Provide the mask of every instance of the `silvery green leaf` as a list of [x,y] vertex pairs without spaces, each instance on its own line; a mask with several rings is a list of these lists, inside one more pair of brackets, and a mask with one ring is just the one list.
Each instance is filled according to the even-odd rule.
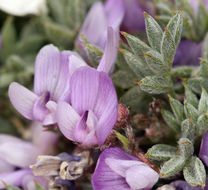
[[202,92],[198,107],[199,114],[201,114],[207,112],[208,112],[208,95],[205,89],[203,88],[202,87]]
[[150,148],[146,154],[149,159],[151,159],[159,161],[163,161],[171,159],[172,157],[176,155],[176,150],[178,150],[174,147],[169,145],[163,144],[159,144],[155,145]]
[[3,25],[2,29],[1,30],[2,46],[2,48],[0,52],[0,56],[2,60],[6,60],[7,57],[14,52],[15,49],[14,48],[16,40],[16,30],[13,22],[13,18],[12,17],[8,17]]
[[[204,40],[202,51],[202,56],[205,60],[208,59],[208,33],[207,33]],[[208,66],[207,65],[207,67],[208,67]],[[207,74],[208,76],[208,73]]]
[[194,25],[194,21],[184,10],[183,13],[183,35],[187,37],[188,39],[197,40],[198,40],[198,36],[196,34]]
[[100,61],[103,54],[103,51],[98,47],[94,45],[90,42],[87,39],[84,34],[81,34],[81,39],[84,47],[87,53],[90,63],[95,67],[97,67]]
[[196,126],[193,122],[192,119],[188,119],[184,120],[181,124],[182,137],[184,138],[188,138],[190,141],[194,142],[196,135]]
[[144,78],[139,82],[141,89],[142,90],[151,94],[160,94],[169,92],[171,89],[171,82],[169,78],[168,77],[156,76],[148,76]]
[[196,132],[198,136],[202,136],[208,129],[208,114],[206,113],[202,113],[204,114],[200,115],[197,121],[197,123]]
[[198,77],[196,78],[192,78],[188,79],[187,83],[186,83],[189,88],[194,92],[198,94],[201,94],[201,91],[202,87],[206,89],[207,90],[208,90],[208,86],[207,79],[206,79],[202,77]]
[[[200,73],[199,74],[201,77],[208,78],[208,60],[200,59]],[[205,42],[204,43],[205,45]],[[207,55],[208,57],[208,54]]]
[[181,37],[182,30],[183,26],[183,20],[182,11],[178,11],[178,13],[174,16],[172,17],[167,26],[168,31],[170,32],[175,42],[175,46],[177,47],[180,41]]
[[173,156],[172,158],[164,163],[160,171],[160,174],[161,178],[167,178],[173,176],[177,174],[181,171],[182,171],[182,170],[186,163],[186,159],[182,156]]
[[69,28],[73,28],[76,32],[80,28],[83,22],[85,15],[86,15],[87,5],[88,2],[87,1],[79,0],[68,0],[65,2],[68,2],[67,7],[66,5],[64,10],[65,16],[65,18],[68,24]]
[[169,95],[169,100],[171,108],[176,118],[179,122],[182,122],[183,121],[185,117],[184,116],[184,110],[183,106],[179,101],[175,99],[170,96]]
[[71,47],[74,39],[76,35],[76,33],[75,32],[71,30],[65,25],[58,24],[48,19],[44,19],[43,21],[43,25],[45,30],[46,35],[48,39],[49,40],[56,45],[58,45],[60,47]]
[[199,114],[198,110],[192,105],[190,104],[186,101],[184,101],[184,109],[186,117],[193,120],[194,123],[196,123],[198,118]]
[[151,45],[151,47],[159,52],[160,52],[160,48],[163,34],[162,30],[158,23],[156,22],[154,18],[149,15],[145,12],[144,14],[145,18],[146,30],[147,35],[149,44]]
[[148,67],[146,62],[142,62],[136,57],[138,56],[136,56],[130,52],[126,50],[122,50],[124,49],[120,50],[123,54],[126,61],[128,65],[131,69],[139,78],[144,77],[152,74],[151,73],[151,72]]
[[163,118],[170,128],[177,133],[180,132],[180,124],[176,119],[172,113],[166,110],[162,110],[162,113],[161,111]]
[[50,12],[54,19],[56,21],[61,24],[66,24],[64,16],[64,1],[62,0],[57,1],[55,0],[49,0],[51,1],[47,1],[49,9],[50,9]]
[[139,58],[140,60],[145,62],[144,55],[143,57],[143,52],[146,52],[150,50],[151,48],[145,43],[138,38],[132,35],[128,34],[124,32],[122,32],[122,34],[126,39],[128,43],[135,55],[137,55]]
[[199,1],[198,10],[197,21],[197,25],[195,25],[199,27],[197,27],[197,31],[198,37],[199,35],[201,39],[203,39],[205,34],[206,34],[208,25],[208,20],[204,18],[207,18],[208,16],[208,15],[207,11],[205,7],[201,1]]
[[158,23],[167,25],[169,21],[172,17],[172,14],[171,16],[163,15],[159,15],[161,16],[156,16],[156,18],[158,22]]
[[205,168],[201,160],[195,156],[192,156],[192,157],[188,163],[186,165],[183,170],[184,177],[185,179],[190,185],[195,186],[202,186],[200,187],[204,188],[206,181],[206,173]]
[[136,83],[138,79],[136,80],[137,79],[133,76],[132,76],[131,72],[130,75],[128,72],[121,70],[120,70],[116,72],[111,76],[113,81],[115,85],[120,87],[124,89],[125,89],[135,86]]
[[186,78],[190,78],[192,73],[195,68],[196,67],[186,66],[181,66],[179,67],[175,67],[171,69],[171,76],[174,77]]
[[152,50],[149,51],[144,53],[144,56],[147,63],[149,67],[152,71],[154,73],[160,75],[168,72],[169,70],[167,66],[167,65],[164,64],[161,54],[156,51]]
[[188,102],[194,106],[196,109],[198,106],[198,102],[199,104],[197,96],[190,90],[190,88],[185,85],[185,96],[187,100],[187,102]]
[[168,2],[164,2],[166,1],[162,2],[160,1],[156,3],[156,7],[160,10],[160,14],[161,12],[162,14],[172,16],[171,11],[172,13],[172,11],[169,5],[168,6]]
[[169,30],[165,26],[165,31],[164,31],[161,43],[161,55],[162,53],[163,60],[169,69],[170,70],[172,66],[172,63],[174,59],[176,48],[175,41],[172,36]]
[[14,51],[18,54],[28,54],[36,52],[38,52],[38,51],[44,43],[45,41],[45,37],[43,35],[33,34],[35,35],[30,35],[30,37],[25,38],[17,42],[15,46],[15,50],[17,51]]
[[128,107],[132,108],[130,109],[132,110],[139,113],[146,113],[148,110],[148,106],[151,101],[152,101],[152,97],[148,94],[142,91],[138,85],[137,85],[128,90],[120,99],[121,103],[122,103]]
[[190,156],[192,156],[194,152],[194,147],[192,142],[187,138],[180,138],[178,142],[179,146],[179,152],[180,156],[184,157],[186,160],[190,158]]

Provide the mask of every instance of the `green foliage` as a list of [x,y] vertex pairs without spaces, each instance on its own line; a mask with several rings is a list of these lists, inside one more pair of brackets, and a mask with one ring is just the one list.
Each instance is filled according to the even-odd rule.
[[[167,24],[168,21],[172,16],[173,11],[181,8],[183,10],[183,14],[181,15],[183,18],[183,32],[182,36],[183,36],[187,38],[198,42],[204,38],[208,29],[208,19],[206,19],[208,14],[204,4],[200,0],[197,9],[197,15],[194,14],[195,11],[194,11],[192,6],[191,5],[190,1],[185,0],[181,0],[175,1],[175,4],[173,1],[163,0],[157,0],[156,3],[156,7],[157,5],[160,15],[159,13],[158,20],[163,24]],[[177,28],[177,24],[176,23],[177,19],[174,20],[176,21],[172,24]]]
[[142,90],[151,94],[174,93],[172,81],[170,77],[171,73],[172,64],[177,46],[180,40],[182,29],[182,12],[180,11],[171,18],[164,32],[154,18],[144,12],[145,19],[147,36],[150,47],[139,39],[129,34],[123,32],[122,34],[126,39],[131,49],[132,53],[126,50],[121,51],[124,55],[126,61],[129,66],[132,70],[137,76],[138,80],[142,80],[138,83],[140,85]]
[[198,158],[194,156],[192,156],[192,157],[186,165],[183,170],[184,177],[187,182],[193,186],[198,186],[199,184],[203,189],[206,183],[206,172],[203,164],[201,160]]

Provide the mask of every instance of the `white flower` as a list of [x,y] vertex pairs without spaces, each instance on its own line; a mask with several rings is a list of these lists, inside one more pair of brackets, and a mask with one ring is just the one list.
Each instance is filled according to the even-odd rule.
[[24,16],[30,14],[37,15],[41,13],[42,12],[46,12],[47,10],[46,4],[46,0],[0,0],[0,10],[1,10],[12,15],[19,16]]

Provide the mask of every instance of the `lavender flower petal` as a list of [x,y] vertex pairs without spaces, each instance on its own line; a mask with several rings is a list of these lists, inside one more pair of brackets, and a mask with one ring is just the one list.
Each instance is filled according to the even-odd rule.
[[9,95],[10,100],[17,111],[21,113],[25,118],[29,119],[33,119],[33,106],[38,97],[37,96],[37,95],[32,92],[31,91],[27,89],[23,86],[15,82],[14,82],[10,84],[8,93]]
[[133,32],[144,31],[145,29],[145,24],[144,17],[143,13],[142,13],[144,9],[141,6],[137,0],[124,0],[125,6],[125,10],[126,8],[125,14],[122,25],[123,29],[129,32]]
[[112,27],[114,29],[119,29],[121,23],[123,19],[125,11],[125,9],[124,5],[123,0],[107,0],[104,7],[105,12],[107,20],[107,25]]
[[57,133],[49,131],[46,131],[44,127],[38,122],[34,122],[31,127],[32,127],[32,143],[36,146],[37,146],[41,154],[48,154],[50,155],[55,153],[55,148],[57,143],[60,136]]
[[61,102],[61,101],[58,103],[56,115],[57,119],[57,121],[59,128],[66,138],[67,138],[73,141],[74,139],[74,137],[73,132],[76,125],[80,118],[80,117],[76,111],[68,104],[65,102]]
[[136,164],[138,165],[133,166],[126,171],[126,180],[129,185],[132,189],[151,189],[158,180],[158,176],[159,177],[157,172],[153,170],[149,167],[146,166],[148,165],[140,164],[142,165]]
[[49,92],[50,94],[50,98],[55,101],[59,99],[64,90],[67,86],[68,65],[69,63],[68,57],[70,56],[70,52],[65,51],[63,52],[59,52],[58,48],[52,45],[47,45],[42,48],[38,54],[36,59],[35,66],[34,92],[41,97],[45,92]]
[[81,116],[85,111],[89,110],[93,111],[98,120],[98,125],[96,129],[96,134],[100,145],[103,144],[107,136],[112,129],[117,119],[117,96],[113,84],[111,80],[105,72],[99,72],[92,68],[86,67],[82,67],[76,71],[73,75],[71,79],[70,89],[71,93],[71,102],[72,106]]
[[173,185],[176,189],[177,190],[202,190],[202,188],[198,186],[199,187],[194,187],[190,185],[185,181],[181,180],[178,180],[171,183],[171,185]]
[[[100,39],[107,27],[107,22],[106,18],[103,4],[100,2],[96,2],[91,8],[85,20],[81,30],[90,42],[98,46],[99,44]],[[104,48],[104,45],[103,46]]]
[[23,180],[25,176],[29,174],[30,175],[32,175],[32,171],[29,169],[23,169],[18,171],[6,173],[0,174],[0,189],[4,188],[5,187],[3,183],[1,182],[4,182],[9,185],[15,186],[19,186],[21,185]]
[[112,72],[114,68],[114,64],[116,60],[117,55],[118,43],[119,39],[119,35],[118,30],[116,32],[112,27],[108,27],[107,39],[104,51],[104,53],[101,59],[100,64],[99,64],[97,69],[98,71],[102,71],[108,73],[112,73]]
[[[34,162],[36,158],[40,152],[37,147],[32,144],[28,142],[26,142],[15,137],[10,136],[1,134],[0,137],[1,141],[0,142],[0,159],[2,159],[11,164],[15,166],[22,167],[27,167]],[[27,153],[29,152],[30,154]]]
[[202,50],[202,43],[197,43],[193,41],[189,40],[182,40],[179,45],[177,49],[173,64],[173,65],[177,66],[188,65],[199,65],[199,57],[201,56]]
[[79,69],[72,75],[71,80],[70,86],[71,98],[71,103],[72,107],[78,112],[80,116],[86,111],[90,109],[94,108],[94,107],[96,103],[96,98],[98,94],[99,82],[99,78],[100,74],[95,69],[88,67],[83,67]]
[[6,172],[10,172],[14,170],[14,166],[5,161],[6,160],[0,159],[0,173]]
[[158,181],[159,175],[147,165],[141,162],[136,158],[130,155],[129,155],[119,148],[110,148],[104,150],[101,154],[98,161],[94,174],[92,178],[92,185],[95,190],[104,190],[119,189],[123,190],[142,189],[150,189]]
[[202,159],[204,163],[208,166],[208,130],[203,136],[202,138],[200,150],[199,155],[200,159]]

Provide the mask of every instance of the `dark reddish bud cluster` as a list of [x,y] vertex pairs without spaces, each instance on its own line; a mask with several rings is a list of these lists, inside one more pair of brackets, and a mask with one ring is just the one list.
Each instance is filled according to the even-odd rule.
[[128,108],[127,108],[123,105],[122,104],[118,104],[118,118],[116,123],[114,127],[114,129],[121,129],[126,127],[129,122],[129,112]]

